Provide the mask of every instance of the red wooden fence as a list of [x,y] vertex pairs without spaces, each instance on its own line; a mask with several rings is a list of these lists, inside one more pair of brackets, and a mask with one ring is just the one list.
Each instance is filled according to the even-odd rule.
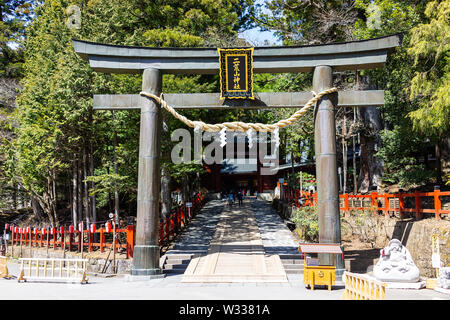
[[[372,210],[376,213],[383,213],[388,217],[390,212],[398,212],[401,218],[405,217],[405,213],[413,213],[416,219],[421,219],[424,213],[428,214],[430,213],[434,215],[436,219],[440,219],[440,215],[445,214],[450,214],[450,210],[446,210],[442,209],[442,201],[441,197],[446,196],[450,196],[450,191],[441,191],[437,188],[432,192],[420,192],[416,191],[412,193],[407,193],[399,192],[395,194],[380,194],[374,191],[370,194],[364,195],[343,194],[339,195],[340,201],[340,209],[347,215],[352,211],[363,211]],[[314,205],[317,201],[317,193],[314,193],[291,188],[285,182],[281,189],[281,199],[300,207]],[[428,204],[433,203],[433,208],[424,208],[423,203],[425,197],[428,197]],[[415,201],[408,201],[408,198],[413,198]]]
[[[25,228],[9,225],[5,225],[5,232],[10,231],[10,241],[11,245],[20,245],[32,247],[47,247],[55,250],[60,249],[80,252],[86,248],[89,253],[97,249],[104,253],[105,248],[110,248],[114,246],[115,253],[120,248],[125,248],[127,258],[133,257],[133,250],[135,243],[135,235],[136,229],[134,225],[129,225],[125,228],[115,228],[116,238],[114,245],[112,237],[113,230],[107,231],[105,227],[95,230],[76,230],[71,226],[67,229],[63,227],[46,229],[46,228],[39,229],[30,227]],[[164,245],[178,232],[186,225],[192,217],[196,215],[203,205],[204,199],[202,195],[198,194],[192,200],[192,207],[189,208],[184,205],[178,208],[168,217],[160,223],[159,244]],[[125,243],[120,243],[120,238],[125,238]],[[98,242],[93,241],[98,238]]]

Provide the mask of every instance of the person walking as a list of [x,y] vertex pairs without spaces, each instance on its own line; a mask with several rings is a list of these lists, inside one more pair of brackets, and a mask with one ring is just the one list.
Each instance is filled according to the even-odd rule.
[[243,195],[242,191],[239,191],[237,195],[239,206],[240,207],[242,205],[243,201]]
[[234,204],[234,195],[231,191],[228,196],[228,204],[231,209],[233,202]]

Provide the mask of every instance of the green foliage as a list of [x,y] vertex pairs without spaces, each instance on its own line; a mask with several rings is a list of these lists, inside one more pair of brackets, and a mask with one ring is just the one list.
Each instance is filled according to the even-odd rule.
[[408,52],[414,59],[414,64],[416,71],[411,81],[411,85],[409,89],[410,98],[418,100],[419,108],[408,115],[413,121],[414,129],[421,132],[431,132],[438,135],[447,134],[450,130],[450,94],[450,0],[440,2],[434,1],[427,4],[425,14],[429,22],[420,24],[415,27],[411,30],[411,40]]
[[292,173],[288,173],[287,177],[287,181],[290,187],[300,188],[300,174],[302,177],[302,188],[305,189],[310,188],[308,187],[316,186],[316,181],[315,176],[306,172],[295,172],[294,176]]
[[[88,156],[93,156],[95,169],[94,174],[86,179],[92,186],[90,193],[96,195],[100,206],[105,205],[109,195],[115,188],[128,199],[134,200],[137,187],[138,143],[140,115],[138,111],[116,111],[113,118],[111,112],[104,111],[92,112],[92,94],[137,93],[141,90],[141,75],[112,75],[93,72],[87,63],[75,54],[71,42],[71,38],[114,44],[144,46],[196,47],[219,39],[219,35],[226,35],[235,40],[241,25],[240,19],[247,19],[251,0],[195,0],[182,2],[174,0],[136,0],[130,1],[74,0],[46,0],[37,4],[35,14],[26,31],[23,89],[17,101],[19,108],[14,120],[18,123],[15,133],[17,137],[4,154],[7,158],[5,167],[10,180],[21,184],[29,193],[38,198],[45,212],[51,216],[56,216],[56,198],[52,192],[52,182],[59,181],[68,183],[72,176],[72,168]],[[217,76],[182,76],[164,75],[162,92],[217,92]],[[212,116],[204,110],[186,111],[186,116],[199,119],[216,120],[221,123],[225,119],[242,117],[241,112],[229,111],[217,112]],[[203,171],[203,167],[196,165],[170,166],[170,173],[176,181]],[[166,113],[163,118],[168,132],[164,134],[162,145],[164,154],[171,148],[170,134],[173,130],[184,125]],[[81,8],[81,28],[68,28],[66,24],[69,14],[66,10],[70,4]],[[116,161],[114,161],[113,142],[117,134]],[[163,156],[163,165],[169,160]],[[119,170],[115,174],[115,162]]]
[[313,44],[336,42],[348,40],[352,29],[352,25],[355,19],[356,11],[353,5],[353,1],[338,0],[328,1],[321,0],[317,1],[266,0],[265,7],[270,10],[268,13],[263,10],[258,10],[257,17],[260,26],[267,30],[276,30],[275,34],[282,40],[284,45]]
[[1,53],[0,58],[0,77],[17,77],[21,75],[21,67],[23,60],[23,39],[25,28],[25,24],[30,20],[32,13],[32,6],[35,1],[19,0],[5,0],[0,2],[0,49]]
[[429,181],[432,176],[432,172],[426,170],[422,164],[418,164],[416,159],[410,155],[420,154],[420,149],[421,147],[426,149],[426,143],[420,138],[410,134],[410,139],[406,140],[405,138],[411,131],[405,132],[403,131],[407,128],[397,125],[391,130],[387,130],[381,133],[383,144],[383,148],[381,148],[377,154],[384,162],[384,168],[383,181],[390,184],[399,184],[400,187],[408,187],[422,185]]
[[307,206],[306,207],[294,208],[292,214],[291,219],[296,225],[297,232],[304,240],[314,242],[318,242],[319,238],[318,210],[316,206],[311,207]]

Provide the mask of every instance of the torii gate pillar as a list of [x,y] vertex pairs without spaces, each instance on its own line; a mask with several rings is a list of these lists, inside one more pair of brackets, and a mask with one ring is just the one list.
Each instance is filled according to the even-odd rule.
[[[318,196],[317,201],[319,224],[319,243],[341,243],[339,195],[336,155],[335,108],[337,104],[337,94],[333,94],[325,96],[317,102],[315,117],[315,154],[316,170],[317,192]],[[333,87],[331,66],[319,66],[314,68],[313,83],[313,89],[316,93]],[[344,263],[342,257],[337,257],[336,262],[336,277],[340,276],[344,270]],[[320,263],[326,265],[332,265],[332,258],[330,254],[319,254]]]
[[[141,113],[140,124],[138,181],[137,204],[136,243],[133,256],[133,266],[131,272],[132,275],[146,276],[161,275],[161,270],[159,266],[160,248],[158,241],[159,233],[159,208],[160,186],[160,160],[161,107],[157,105],[153,99],[141,96],[139,101]],[[162,82],[162,75],[159,69],[148,68],[143,71],[142,90],[159,96],[161,94]]]

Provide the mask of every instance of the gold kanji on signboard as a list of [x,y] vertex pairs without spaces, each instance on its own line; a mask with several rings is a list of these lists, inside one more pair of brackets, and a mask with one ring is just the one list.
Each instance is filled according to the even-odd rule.
[[222,49],[218,48],[219,55],[220,77],[220,84],[221,92],[220,99],[228,98],[229,99],[254,99],[253,94],[253,48],[244,48]]

